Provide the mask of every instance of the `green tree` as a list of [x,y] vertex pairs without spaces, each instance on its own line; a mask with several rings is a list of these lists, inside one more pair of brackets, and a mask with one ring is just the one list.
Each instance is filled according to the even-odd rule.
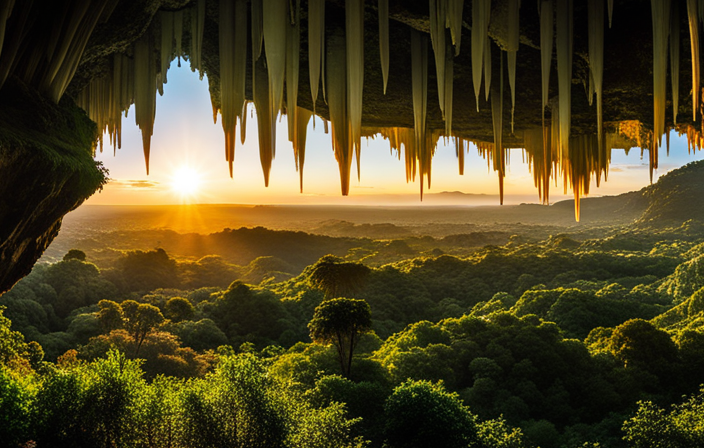
[[423,448],[435,446],[446,448],[463,448],[479,446],[475,417],[461,401],[456,393],[447,392],[442,384],[425,381],[407,381],[396,388],[385,404],[386,433],[386,443],[389,448]]
[[327,298],[340,297],[346,297],[359,291],[363,286],[370,272],[369,268],[360,263],[344,262],[340,258],[330,255],[326,255],[319,260],[312,268],[310,276],[310,281],[313,286],[323,291]]
[[4,446],[12,447],[16,447],[28,440],[29,422],[29,412],[32,401],[28,378],[21,378],[21,376],[5,367],[0,364],[0,440]]
[[149,333],[163,322],[164,318],[160,310],[155,306],[148,304],[139,304],[131,300],[127,300],[122,303],[123,316],[125,317],[125,326],[128,332],[135,342],[135,356],[138,356],[140,348],[144,340]]
[[662,373],[672,363],[676,360],[677,354],[676,346],[667,332],[658,329],[648,322],[641,319],[632,319],[616,327],[612,334],[609,346],[611,352],[628,367],[632,366],[656,373]]
[[64,255],[63,260],[63,261],[67,261],[73,259],[79,260],[80,261],[84,261],[86,260],[86,256],[85,252],[82,251],[77,249],[71,249]]
[[98,304],[99,308],[98,317],[102,327],[107,332],[120,328],[124,325],[123,316],[123,308],[117,303],[110,300],[101,300]]
[[113,350],[108,353],[107,358],[97,359],[87,366],[88,384],[85,393],[85,404],[83,420],[88,430],[84,436],[88,438],[84,445],[105,448],[133,446],[133,442],[137,435],[135,431],[136,420],[135,411],[135,402],[145,386],[139,360],[128,360],[123,353]]
[[344,298],[337,298],[323,301],[315,310],[314,316],[308,326],[312,340],[318,343],[335,345],[339,356],[340,365],[344,376],[349,377],[354,348],[357,344],[360,335],[371,330],[371,312],[368,303],[364,300]]
[[172,297],[166,303],[164,309],[164,313],[168,319],[169,319],[173,322],[179,322],[192,319],[194,315],[194,309],[191,303],[186,299],[182,297]]

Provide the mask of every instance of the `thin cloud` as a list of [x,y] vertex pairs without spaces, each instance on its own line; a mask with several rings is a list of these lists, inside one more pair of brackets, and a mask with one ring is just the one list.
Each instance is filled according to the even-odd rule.
[[159,182],[155,181],[145,180],[111,180],[110,185],[120,188],[125,189],[139,188],[140,189],[157,189],[160,187]]

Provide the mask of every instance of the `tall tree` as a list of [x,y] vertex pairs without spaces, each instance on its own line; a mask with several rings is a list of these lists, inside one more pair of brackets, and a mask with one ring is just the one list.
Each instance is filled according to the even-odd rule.
[[159,309],[155,306],[148,304],[140,304],[132,300],[126,300],[121,305],[126,329],[133,339],[135,343],[135,358],[138,354],[144,340],[151,330],[157,327],[164,321],[164,317]]
[[325,293],[326,298],[341,297],[346,297],[355,293],[362,288],[367,277],[371,269],[360,263],[345,262],[338,257],[330,255],[326,255],[319,260],[313,267],[310,277],[310,281],[313,287],[320,289]]
[[313,318],[309,324],[310,335],[314,342],[326,344],[334,344],[338,352],[342,374],[349,378],[354,348],[357,344],[360,335],[371,330],[371,311],[367,302],[359,299],[341,298],[324,300],[315,310]]

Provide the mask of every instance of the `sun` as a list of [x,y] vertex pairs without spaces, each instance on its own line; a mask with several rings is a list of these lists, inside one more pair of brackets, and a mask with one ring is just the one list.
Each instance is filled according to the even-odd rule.
[[197,171],[190,167],[186,166],[182,166],[173,173],[171,183],[172,189],[183,198],[195,195],[198,191],[201,179]]

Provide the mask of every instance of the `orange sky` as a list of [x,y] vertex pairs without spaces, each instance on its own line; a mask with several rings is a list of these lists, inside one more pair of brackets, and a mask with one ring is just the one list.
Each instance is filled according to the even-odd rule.
[[[202,81],[186,67],[178,68],[172,63],[163,97],[157,96],[157,110],[151,154],[150,175],[146,177],[140,132],[134,124],[134,108],[123,121],[122,147],[115,157],[106,135],[104,152],[97,157],[110,171],[111,182],[101,192],[88,199],[87,204],[168,204],[193,203],[280,204],[284,203],[327,204],[419,203],[419,183],[405,183],[405,165],[390,153],[388,142],[380,138],[362,142],[361,181],[354,173],[349,197],[341,197],[338,169],[331,147],[330,136],[323,133],[322,126],[309,125],[304,174],[304,192],[299,194],[299,182],[291,146],[288,142],[285,117],[277,125],[277,150],[271,173],[269,188],[265,188],[258,152],[256,118],[247,119],[247,140],[244,146],[238,144],[235,151],[234,177],[230,179],[224,155],[224,138],[220,122],[213,124],[207,81]],[[498,195],[497,174],[487,170],[487,163],[472,148],[466,158],[464,177],[459,175],[454,146],[438,146],[433,163],[431,193],[454,191],[477,194]],[[649,183],[647,159],[640,160],[640,151],[633,149],[627,157],[623,150],[613,150],[608,182],[597,188],[592,184],[591,196],[611,195],[642,188]],[[511,150],[511,161],[505,182],[506,203],[539,202],[527,164],[522,163],[521,150]],[[701,153],[688,156],[686,140],[673,138],[669,159],[661,155],[659,174],[704,157]],[[184,196],[174,188],[175,173],[186,166],[197,174],[198,184],[195,193]],[[564,198],[561,186],[552,189],[551,201]]]

